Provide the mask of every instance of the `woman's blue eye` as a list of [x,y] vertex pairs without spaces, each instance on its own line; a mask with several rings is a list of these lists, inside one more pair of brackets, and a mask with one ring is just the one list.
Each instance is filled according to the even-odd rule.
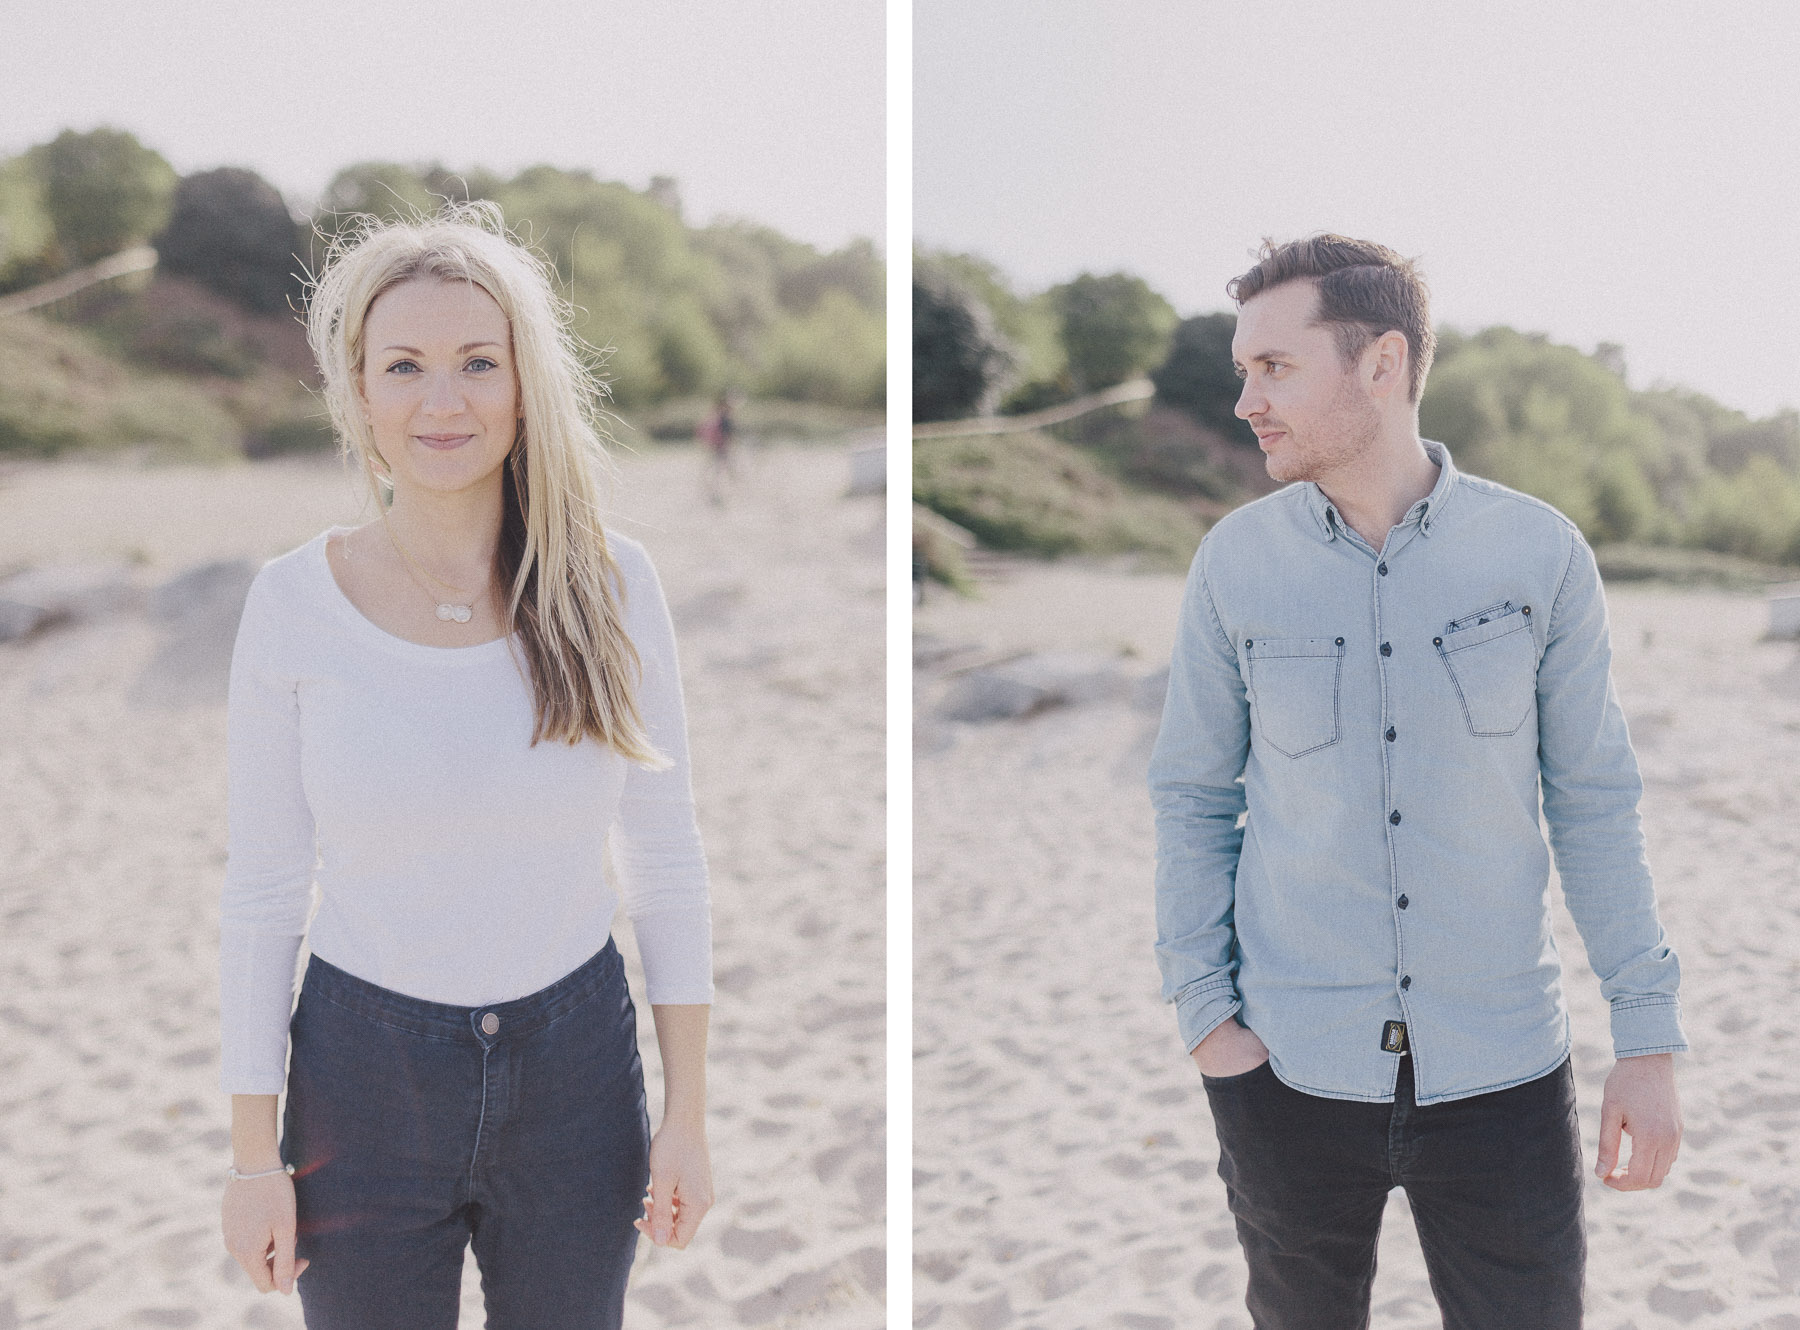
[[477,357],[469,362],[467,368],[483,370],[497,368],[497,362],[489,358],[483,357]]
[[388,369],[387,373],[395,373],[402,370],[416,370],[417,366],[413,362],[404,360],[391,365]]

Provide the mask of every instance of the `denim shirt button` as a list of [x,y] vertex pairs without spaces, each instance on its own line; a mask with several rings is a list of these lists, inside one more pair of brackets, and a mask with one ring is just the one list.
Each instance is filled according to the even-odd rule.
[[1408,908],[1409,904],[1409,897],[1404,893],[1397,899],[1397,905],[1399,909],[1404,910]]
[[1402,817],[1399,810],[1395,810],[1390,813],[1389,820],[1392,825],[1398,825],[1402,822]]
[[1382,642],[1379,648],[1380,653],[1383,657],[1387,657],[1391,656],[1392,652],[1391,644],[1387,642]]
[[1385,561],[1378,564],[1378,573],[1383,576],[1386,576],[1388,572],[1388,568]]
[[1385,739],[1389,742],[1395,741],[1397,737],[1397,731],[1395,727],[1389,726],[1385,732]]
[[1410,976],[1402,976],[1400,983],[1400,988],[1404,991],[1409,990],[1412,982]]

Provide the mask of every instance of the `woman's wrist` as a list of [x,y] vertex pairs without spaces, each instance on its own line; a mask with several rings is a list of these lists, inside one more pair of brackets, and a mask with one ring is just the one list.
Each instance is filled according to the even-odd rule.
[[671,1101],[665,1100],[662,1122],[665,1127],[671,1125],[684,1129],[705,1132],[705,1105],[703,1101],[699,1102]]
[[257,1179],[279,1175],[291,1176],[295,1170],[295,1165],[277,1162],[273,1166],[256,1168],[246,1168],[233,1164],[227,1171],[228,1178],[233,1181],[252,1181]]
[[282,1169],[285,1165],[277,1147],[271,1146],[266,1152],[259,1149],[233,1152],[230,1167],[239,1173],[246,1175]]

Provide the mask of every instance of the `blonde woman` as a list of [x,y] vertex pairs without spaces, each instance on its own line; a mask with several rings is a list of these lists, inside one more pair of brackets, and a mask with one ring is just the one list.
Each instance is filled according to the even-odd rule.
[[[311,297],[308,324],[336,431],[377,492],[378,518],[356,529],[334,528],[263,568],[247,598],[233,662],[229,717],[230,838],[221,917],[223,1089],[232,1096],[233,1165],[222,1205],[225,1244],[261,1290],[300,1291],[308,1327],[452,1327],[466,1246],[474,1246],[492,1327],[617,1326],[637,1235],[684,1247],[712,1201],[704,1121],[704,1051],[711,990],[707,878],[693,812],[672,630],[659,584],[642,548],[599,523],[597,396],[544,263],[508,237],[496,207],[476,203],[421,222],[364,226],[336,247]],[[664,1118],[649,1138],[632,1006],[610,924],[621,899],[638,941],[665,1075]],[[303,937],[312,951],[290,1024],[294,972]],[[289,1094],[278,1141],[277,1094]],[[601,865],[608,841],[619,882]]]

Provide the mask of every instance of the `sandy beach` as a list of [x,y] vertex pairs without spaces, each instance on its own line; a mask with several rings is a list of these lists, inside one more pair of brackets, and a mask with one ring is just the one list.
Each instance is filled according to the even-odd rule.
[[[935,591],[916,614],[915,920],[915,1325],[950,1330],[1248,1330],[1242,1260],[1225,1200],[1204,1092],[1158,993],[1152,906],[1153,821],[1144,784],[1182,579],[1129,573],[1117,565],[1021,564],[972,601]],[[1643,812],[1664,924],[1682,958],[1684,1020],[1694,1051],[1677,1059],[1687,1135],[1673,1174],[1658,1192],[1620,1195],[1589,1179],[1588,1324],[1596,1330],[1714,1327],[1800,1330],[1800,1002],[1800,645],[1760,640],[1768,614],[1757,597],[1633,587],[1610,593],[1617,683],[1647,784]],[[1573,1021],[1579,1106],[1589,1166],[1596,1148],[1600,1089],[1611,1060],[1606,1010],[1560,899],[1554,908]],[[1423,1330],[1440,1324],[1403,1196],[1394,1195],[1384,1227],[1373,1305],[1378,1330]]]
[[[0,645],[0,1277],[0,1327],[300,1327],[299,1301],[256,1292],[221,1247],[216,1214],[229,1152],[228,1104],[217,1088],[216,904],[225,851],[224,693],[235,616],[249,571],[335,522],[366,521],[365,497],[332,460],[306,458],[215,469],[56,462],[0,466],[0,580],[63,605],[58,618]],[[623,455],[616,524],[647,544],[672,604],[682,654],[699,811],[713,873],[717,995],[712,1030],[710,1125],[718,1204],[687,1252],[640,1247],[626,1325],[873,1327],[884,1322],[883,556],[880,497],[844,497],[851,473],[845,447],[770,447],[756,452],[725,508],[703,502],[699,459],[687,448]],[[637,993],[653,1123],[659,1115],[660,1071],[628,927],[619,931]],[[472,1263],[464,1281],[464,1326],[482,1324]]]

